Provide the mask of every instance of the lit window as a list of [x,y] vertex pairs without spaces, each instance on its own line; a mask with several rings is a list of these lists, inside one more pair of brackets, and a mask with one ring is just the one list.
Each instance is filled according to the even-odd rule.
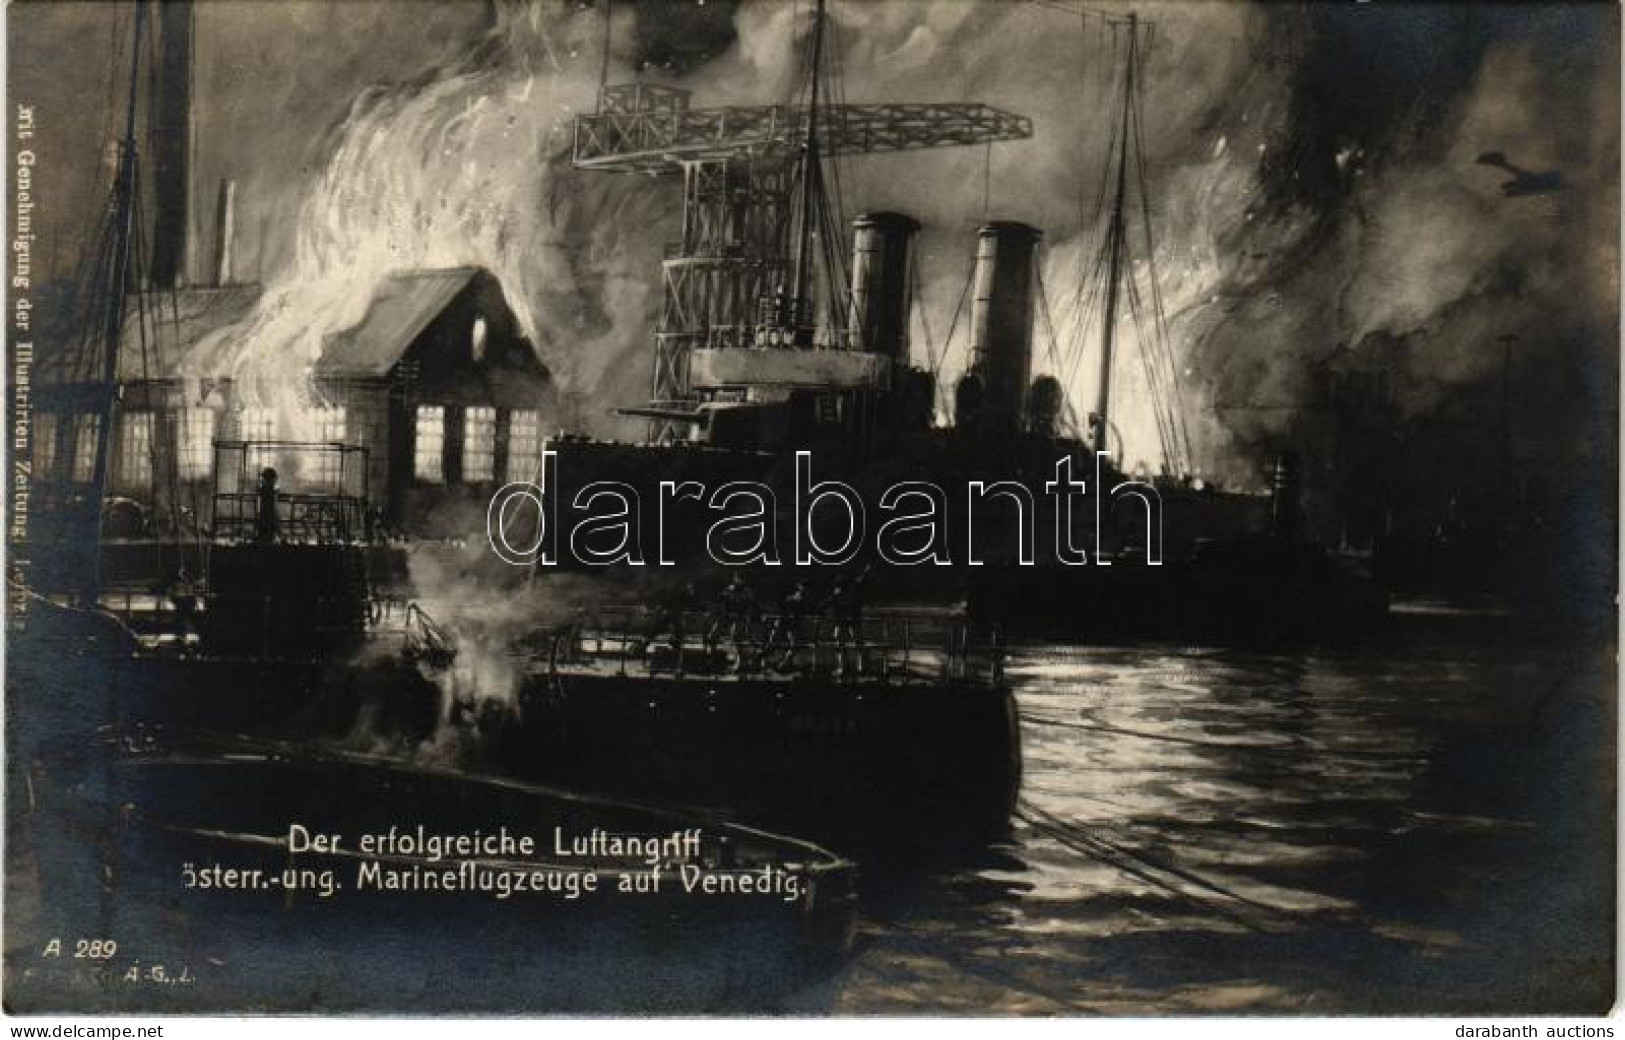
[[186,408],[178,415],[177,462],[179,479],[187,481],[201,480],[209,476],[212,460],[212,448],[215,435],[216,415],[212,408]]
[[[240,439],[249,442],[268,442],[275,440],[275,416],[271,409],[263,408],[244,408],[240,414],[239,421]],[[246,454],[251,477],[257,480],[258,472],[264,468],[274,466],[274,452],[271,448],[262,446],[251,446]]]
[[[345,407],[334,406],[315,409],[318,439],[323,445],[342,444],[347,440],[347,419]],[[321,450],[320,455],[319,477],[324,485],[335,486],[340,482],[342,466],[341,454],[335,450]]]
[[316,408],[316,416],[318,431],[318,440],[323,443],[344,443],[347,433],[346,409],[341,406]]
[[495,433],[496,413],[493,407],[475,406],[465,409],[464,430],[463,476],[465,482],[491,481],[494,475]]
[[240,414],[239,423],[241,439],[247,441],[268,441],[274,439],[275,422],[272,410],[264,408],[244,408]]
[[72,472],[72,481],[79,483],[89,483],[94,480],[97,454],[97,443],[100,426],[100,416],[95,414],[83,414],[76,417],[74,425],[74,452]]
[[119,485],[127,490],[150,491],[153,483],[153,443],[154,413],[147,411],[127,412],[120,416]]
[[34,421],[33,464],[36,476],[41,479],[50,479],[55,466],[57,455],[57,415],[51,412],[36,412]]
[[477,316],[473,322],[471,333],[471,351],[472,361],[481,362],[485,356],[487,336],[487,322],[483,316]]
[[506,477],[507,481],[526,481],[535,479],[540,461],[540,428],[538,412],[534,410],[514,410],[510,415]]
[[416,428],[414,450],[414,474],[417,480],[429,483],[443,483],[444,408],[440,406],[418,406],[416,413]]

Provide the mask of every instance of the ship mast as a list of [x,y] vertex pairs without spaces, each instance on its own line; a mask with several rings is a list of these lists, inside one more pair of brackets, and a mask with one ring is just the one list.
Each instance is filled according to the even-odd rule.
[[88,566],[83,570],[80,597],[94,604],[99,578],[101,525],[107,482],[122,332],[125,318],[127,294],[135,280],[135,217],[138,182],[136,134],[139,70],[148,3],[138,3],[134,14],[129,85],[124,133],[120,143],[119,166],[110,201],[105,251],[98,267],[107,273],[107,281],[92,293],[93,305],[101,308],[99,328],[101,369],[95,391],[98,397],[94,465],[84,507],[92,512],[84,530],[91,534]]
[[1093,446],[1096,451],[1108,449],[1110,395],[1115,331],[1119,299],[1125,236],[1125,213],[1131,109],[1135,85],[1137,14],[1128,15],[1128,41],[1116,178],[1112,214],[1108,232],[1108,269],[1095,407],[1090,414]]
[[[1095,378],[1087,434],[1094,450],[1108,450],[1118,429],[1111,412],[1114,370],[1119,346],[1119,324],[1131,318],[1149,415],[1155,428],[1165,474],[1189,475],[1192,455],[1181,390],[1181,367],[1172,342],[1157,271],[1157,245],[1152,218],[1143,141],[1141,48],[1153,40],[1155,26],[1130,12],[1126,17],[1104,16],[1109,27],[1124,40],[1118,77],[1121,108],[1109,115],[1110,138],[1098,181],[1099,218],[1088,255],[1080,255],[1079,283],[1071,304],[1068,339],[1062,364],[1065,385],[1073,385],[1078,372],[1092,368]],[[1100,321],[1098,353],[1091,352],[1096,319]],[[1144,279],[1135,277],[1136,262],[1144,265]],[[1086,199],[1080,198],[1080,223]]]

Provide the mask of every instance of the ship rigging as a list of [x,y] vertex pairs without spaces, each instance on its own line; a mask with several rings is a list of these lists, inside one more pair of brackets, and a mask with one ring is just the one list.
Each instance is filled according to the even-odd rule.
[[[1164,474],[1177,477],[1191,474],[1193,462],[1178,362],[1174,353],[1157,270],[1157,251],[1144,153],[1144,53],[1154,41],[1155,26],[1131,14],[1122,19],[1108,19],[1115,53],[1121,56],[1114,108],[1120,113],[1112,127],[1096,203],[1097,212],[1105,205],[1104,219],[1098,220],[1095,249],[1081,251],[1076,283],[1062,323],[1067,337],[1060,356],[1064,386],[1074,386],[1087,354],[1087,333],[1098,320],[1099,336],[1094,402],[1088,416],[1091,440],[1097,450],[1107,450],[1113,430],[1110,407],[1122,304],[1126,303],[1137,342],[1142,375],[1155,422]],[[1137,262],[1144,265],[1146,288],[1134,274]]]
[[[164,342],[178,336],[187,181],[186,172],[168,168],[185,156],[167,140],[185,117],[186,102],[171,103],[190,94],[191,4],[132,4],[125,95],[111,101],[118,123],[110,182],[98,222],[67,296],[68,331],[41,356],[41,411],[35,414],[35,503],[42,582],[91,607],[107,583],[102,548],[109,531],[148,507],[116,495],[115,444],[123,444],[126,483],[134,470],[165,487],[155,498],[169,514],[166,526],[178,535],[190,528],[194,569],[203,555],[198,488],[182,489],[174,468],[163,465],[160,426],[152,412],[126,410],[128,383],[152,380]],[[172,542],[170,560],[162,541],[154,541],[154,570],[187,569],[185,538]],[[69,465],[56,463],[59,446],[65,449]],[[148,166],[159,174],[149,182]]]
[[[1093,451],[1111,451],[1120,462],[1126,459],[1122,434],[1113,418],[1112,400],[1125,316],[1133,333],[1143,384],[1154,422],[1163,477],[1189,478],[1195,469],[1180,370],[1161,293],[1151,195],[1145,160],[1145,60],[1156,39],[1156,25],[1135,13],[1119,16],[1045,0],[1030,0],[1037,6],[1077,17],[1087,47],[1091,20],[1109,31],[1111,81],[1106,145],[1095,182],[1080,178],[1078,203],[1080,247],[1068,289],[1053,304],[1039,263],[1035,277],[1050,374],[1034,382],[1031,413],[1054,411],[1073,435],[1086,439]],[[940,355],[926,339],[933,372],[939,374],[951,347],[976,273],[973,268],[960,295]],[[1073,398],[1084,384],[1094,388],[1084,422],[1079,422]],[[990,157],[984,176],[984,212],[992,181]],[[1054,394],[1060,401],[1042,403],[1035,398]],[[1080,58],[1080,89],[1084,64]]]

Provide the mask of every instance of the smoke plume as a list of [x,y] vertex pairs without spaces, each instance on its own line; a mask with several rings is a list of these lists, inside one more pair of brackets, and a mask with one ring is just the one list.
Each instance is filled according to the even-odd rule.
[[[1139,11],[1153,27],[1143,56],[1145,189],[1156,256],[1137,255],[1131,274],[1145,292],[1155,264],[1198,471],[1247,483],[1314,415],[1317,371],[1339,348],[1357,354],[1374,336],[1405,345],[1403,410],[1422,415],[1461,388],[1501,375],[1497,336],[1520,335],[1535,366],[1543,343],[1574,341],[1584,366],[1616,319],[1617,71],[1607,60],[1614,22],[1575,14],[1469,14],[1443,26],[1402,11],[1341,14],[1245,4],[1159,3]],[[605,29],[602,7],[498,4],[493,26],[460,57],[398,86],[366,91],[332,133],[328,160],[297,206],[292,261],[276,274],[249,328],[223,331],[197,348],[194,372],[231,377],[295,417],[323,338],[358,321],[379,279],[404,268],[480,263],[496,272],[571,409],[557,421],[596,433],[627,434],[606,412],[645,395],[662,242],[674,235],[679,202],[674,181],[570,170],[570,119],[593,106]],[[1050,319],[1035,330],[1037,367],[1063,375],[1078,413],[1091,402],[1098,327],[1068,328],[1069,305],[1099,239],[1102,177],[1123,38],[1105,24],[1133,6],[979,2],[880,3],[831,0],[828,41],[833,101],[982,101],[1032,117],[1031,141],[839,160],[848,210],[900,209],[922,220],[913,352],[949,385],[965,365],[965,321],[948,328],[969,276],[974,228],[984,219],[1022,219],[1046,230],[1044,277]],[[614,4],[608,79],[664,81],[693,90],[695,105],[775,103],[795,97],[812,6],[748,1],[733,7],[720,52],[693,42],[689,22],[726,23],[716,8]],[[1135,343],[1126,324],[1114,376],[1114,416],[1129,464],[1157,461],[1158,441]],[[1502,173],[1475,160],[1493,150],[1532,170],[1562,170],[1563,190],[1525,198],[1502,195]],[[1435,64],[1421,77],[1382,64],[1407,46]],[[1424,42],[1429,34],[1465,43],[1446,54]],[[656,51],[666,68],[633,67]]]
[[625,182],[581,182],[567,164],[572,117],[591,107],[597,79],[585,56],[587,39],[600,31],[589,11],[499,4],[489,33],[446,67],[430,69],[403,85],[365,90],[330,134],[329,158],[295,205],[291,259],[272,275],[255,313],[242,325],[220,330],[198,343],[181,368],[197,380],[231,379],[242,402],[272,410],[284,435],[311,440],[312,371],[327,338],[359,323],[382,280],[401,271],[471,265],[487,267],[498,277],[525,333],[567,397],[596,387],[634,343],[646,342],[657,250],[634,235],[616,236],[604,228],[647,226],[652,200],[627,190]]

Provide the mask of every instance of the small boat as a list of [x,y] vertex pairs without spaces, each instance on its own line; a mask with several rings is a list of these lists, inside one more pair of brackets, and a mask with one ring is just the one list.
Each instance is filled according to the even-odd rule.
[[1019,723],[1003,666],[1003,639],[996,627],[976,626],[949,612],[874,611],[849,622],[763,614],[719,628],[716,619],[697,614],[662,632],[658,611],[605,607],[537,642],[520,693],[518,723],[502,742],[504,769],[632,797],[678,799],[736,818],[812,836],[840,848],[907,845],[918,837],[937,843],[979,843],[1006,831],[1022,773]]
[[856,901],[854,864],[811,843],[712,818],[362,753],[265,741],[134,732],[105,738],[26,784],[31,803],[17,832],[42,894],[41,913],[66,935],[107,937],[118,945],[92,978],[9,964],[8,1004],[15,1010],[368,1010],[681,1010],[772,1008],[837,964],[851,943]]

